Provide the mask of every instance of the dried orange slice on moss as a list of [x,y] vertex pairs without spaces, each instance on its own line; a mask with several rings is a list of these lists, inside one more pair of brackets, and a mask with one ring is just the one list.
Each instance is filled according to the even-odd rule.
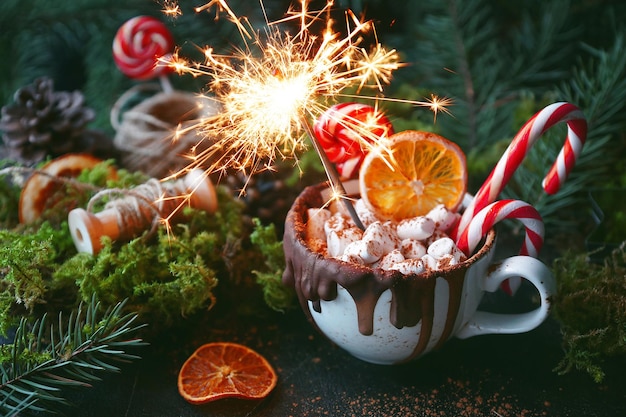
[[216,342],[203,345],[194,352],[183,365],[178,375],[178,389],[183,398],[193,404],[202,404],[225,398],[260,399],[265,397],[270,393],[277,383],[277,376],[273,368],[265,358],[253,350],[240,344],[225,342]]
[[467,186],[467,173],[465,156],[462,150],[454,143],[443,137],[433,133],[418,131],[404,131],[390,136],[387,150],[380,152],[370,152],[364,161],[360,170],[360,192],[366,206],[382,219],[397,221],[426,214],[437,205],[442,204],[450,210],[456,210],[462,202]]
[[[63,189],[63,182],[54,180],[53,177],[67,177],[74,178],[80,175],[83,170],[90,169],[103,162],[103,160],[89,154],[65,154],[45,164],[40,171],[47,175],[42,175],[36,172],[27,180],[21,192],[19,204],[19,219],[21,223],[32,223],[39,219],[46,209],[54,206],[63,195],[54,195],[58,192]],[[117,174],[114,168],[109,168],[110,178],[115,179]]]

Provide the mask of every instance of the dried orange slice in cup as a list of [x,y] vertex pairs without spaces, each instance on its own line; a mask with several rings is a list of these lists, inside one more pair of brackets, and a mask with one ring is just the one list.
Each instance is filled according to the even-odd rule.
[[183,398],[193,404],[202,404],[225,398],[262,399],[270,393],[277,383],[277,376],[273,368],[265,358],[253,350],[240,344],[225,342],[207,343],[199,348],[186,360],[178,374],[178,389]]
[[381,219],[397,221],[426,214],[437,205],[442,204],[449,210],[455,211],[462,202],[467,186],[467,172],[465,155],[458,145],[439,135],[428,132],[408,130],[390,136],[387,149],[380,152],[370,151],[362,164],[359,181],[361,196],[366,206]]

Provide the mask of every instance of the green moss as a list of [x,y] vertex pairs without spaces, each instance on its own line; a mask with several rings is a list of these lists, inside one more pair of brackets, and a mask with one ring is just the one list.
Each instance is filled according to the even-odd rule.
[[282,273],[285,268],[285,262],[282,244],[283,243],[277,240],[274,224],[264,227],[258,219],[254,220],[255,228],[250,237],[252,243],[257,246],[263,255],[265,262],[266,270],[254,270],[253,272],[256,276],[257,281],[262,288],[265,301],[272,308],[278,311],[282,311],[291,306],[292,306],[295,294],[291,288],[282,284]]
[[26,233],[19,231],[0,229],[0,332],[6,334],[7,329],[13,325],[20,315],[34,314],[38,308],[44,307],[61,293],[66,291],[67,283],[62,281],[55,281],[51,279],[51,274],[63,261],[70,252],[72,243],[66,223],[64,228],[58,229],[53,228],[49,223],[45,222],[37,229]]
[[560,373],[566,373],[573,369],[586,371],[599,383],[604,377],[603,363],[608,358],[626,354],[626,257],[625,242],[600,263],[590,262],[589,254],[578,254],[570,253],[554,261],[553,268],[558,286],[558,291],[553,303],[553,313],[561,325],[565,352],[565,356],[556,369]]
[[221,190],[220,195],[220,211],[213,216],[198,210],[186,209],[187,222],[174,226],[170,232],[160,227],[154,237],[147,233],[127,243],[121,243],[105,240],[103,249],[96,255],[78,254],[65,261],[54,273],[54,279],[60,281],[74,280],[82,301],[95,294],[104,304],[109,305],[123,299],[128,298],[128,306],[139,312],[143,318],[164,325],[170,325],[177,319],[211,307],[215,300],[214,289],[218,284],[218,276],[227,278],[229,273],[225,250],[231,240],[242,239],[243,229],[240,204],[225,202],[229,197]]
[[[96,294],[99,300],[108,305],[128,297],[128,305],[142,313],[144,319],[155,318],[161,323],[168,325],[178,318],[210,306],[214,298],[212,291],[218,283],[216,276],[227,272],[221,256],[222,247],[226,244],[226,240],[215,220],[212,227],[198,233],[188,226],[174,227],[174,235],[170,235],[163,229],[159,230],[156,237],[148,239],[146,235],[134,239],[130,242],[120,245],[107,240],[102,251],[95,256],[87,254],[77,254],[66,261],[54,272],[54,279],[62,281],[75,280],[81,299],[88,299],[92,294]],[[194,212],[193,216],[205,217],[206,213]]]
[[[223,188],[217,186],[218,212],[211,214],[190,208],[184,208],[184,220],[168,229],[161,227],[151,234],[150,230],[128,242],[115,242],[103,237],[104,248],[97,254],[77,253],[70,235],[66,219],[70,207],[85,206],[93,193],[102,188],[125,188],[145,182],[146,176],[118,170],[115,180],[110,179],[110,161],[80,175],[78,184],[67,184],[55,204],[46,210],[41,221],[29,226],[18,225],[0,230],[0,330],[5,331],[16,323],[20,316],[39,317],[43,314],[71,309],[95,296],[105,309],[126,299],[125,309],[139,313],[140,319],[151,324],[150,329],[155,332],[173,324],[177,319],[210,309],[216,302],[216,290],[219,286],[231,291],[261,291],[253,278],[252,265],[264,265],[262,248],[249,242],[250,227],[243,214],[244,204]],[[277,259],[268,261],[276,274]]]

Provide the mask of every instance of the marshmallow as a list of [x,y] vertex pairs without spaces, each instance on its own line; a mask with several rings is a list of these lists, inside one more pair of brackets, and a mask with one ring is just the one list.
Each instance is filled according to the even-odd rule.
[[408,259],[418,259],[426,254],[426,248],[424,244],[417,240],[408,238],[410,239],[403,239],[400,246],[401,252],[404,257]]
[[383,254],[383,246],[380,241],[368,239],[370,240],[363,239],[352,242],[346,246],[343,255],[349,257],[356,257],[362,259],[364,264],[370,264],[379,260]]
[[405,219],[399,222],[397,226],[397,234],[402,239],[410,238],[418,240],[424,240],[431,236],[435,230],[435,222],[430,218],[423,216],[413,218]]
[[334,198],[329,202],[328,207],[330,212],[335,215],[340,215],[348,220],[352,223],[351,215],[346,206],[346,201],[344,201],[344,198]]
[[382,223],[380,221],[376,221],[368,226],[364,232],[362,237],[364,241],[372,241],[376,242],[381,246],[382,252],[381,256],[397,248],[400,242],[392,223],[388,222]]
[[306,235],[308,240],[318,239],[326,241],[325,223],[331,216],[330,211],[325,209],[319,209],[309,208],[307,211],[308,220],[306,226],[307,226]]
[[449,211],[447,209],[442,203],[433,208],[425,217],[429,218],[434,221],[436,229],[442,231],[448,231],[457,221],[461,217],[460,214]]
[[404,274],[420,274],[426,270],[424,263],[421,259],[408,259],[396,263],[389,268],[389,270],[396,270]]
[[395,249],[382,257],[379,262],[375,266],[384,270],[390,270],[396,264],[405,260],[405,258],[402,254],[400,250]]
[[460,263],[459,259],[455,258],[455,256],[451,255],[445,255],[441,258],[437,260],[437,269],[440,270],[445,269],[451,266],[456,265]]
[[437,229],[436,229],[430,237],[423,241],[426,247],[430,246],[431,244],[440,239],[449,237],[447,233],[441,230]]
[[425,268],[425,269],[432,270],[436,270],[438,266],[438,261],[432,256],[428,254],[425,254],[421,259],[422,262]]
[[363,199],[358,199],[355,204],[355,210],[359,218],[365,227],[367,227],[371,224],[378,220],[376,216],[373,212],[369,210],[363,201]]
[[335,213],[329,218],[328,218],[324,224],[324,229],[326,236],[331,231],[341,231],[350,227],[347,219],[339,213]]
[[356,227],[352,227],[341,230],[331,230],[326,234],[326,239],[328,255],[332,257],[339,257],[343,254],[346,247],[352,242],[359,241],[362,237],[362,231]]
[[342,215],[343,211],[343,203],[336,199],[332,199],[327,206],[332,215]]
[[453,257],[456,263],[458,263],[466,258],[465,257],[464,253],[458,248],[453,240],[449,237],[445,237],[437,240],[432,243],[428,246],[427,253],[431,256],[437,260],[441,259],[448,255]]
[[357,255],[356,254],[352,254],[346,253],[344,250],[344,252],[339,258],[341,261],[354,264],[358,264],[365,265],[365,261]]
[[458,222],[460,214],[448,211],[443,204],[433,208],[427,215],[403,220],[397,224],[389,221],[381,222],[365,205],[362,200],[357,200],[354,206],[358,216],[366,227],[365,231],[358,228],[340,205],[332,205],[330,209],[308,209],[307,240],[310,247],[327,256],[337,258],[345,262],[365,265],[386,270],[396,270],[404,274],[419,274],[427,270],[441,270],[464,261],[466,257],[446,232]]

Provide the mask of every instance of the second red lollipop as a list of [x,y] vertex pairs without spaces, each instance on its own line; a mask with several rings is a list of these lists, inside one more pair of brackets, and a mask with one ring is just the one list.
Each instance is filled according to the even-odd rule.
[[367,151],[366,144],[374,138],[386,137],[393,134],[393,126],[387,117],[373,106],[360,103],[340,103],[331,107],[315,122],[314,133],[331,162],[335,163],[339,172],[343,177],[350,178],[356,173]]

